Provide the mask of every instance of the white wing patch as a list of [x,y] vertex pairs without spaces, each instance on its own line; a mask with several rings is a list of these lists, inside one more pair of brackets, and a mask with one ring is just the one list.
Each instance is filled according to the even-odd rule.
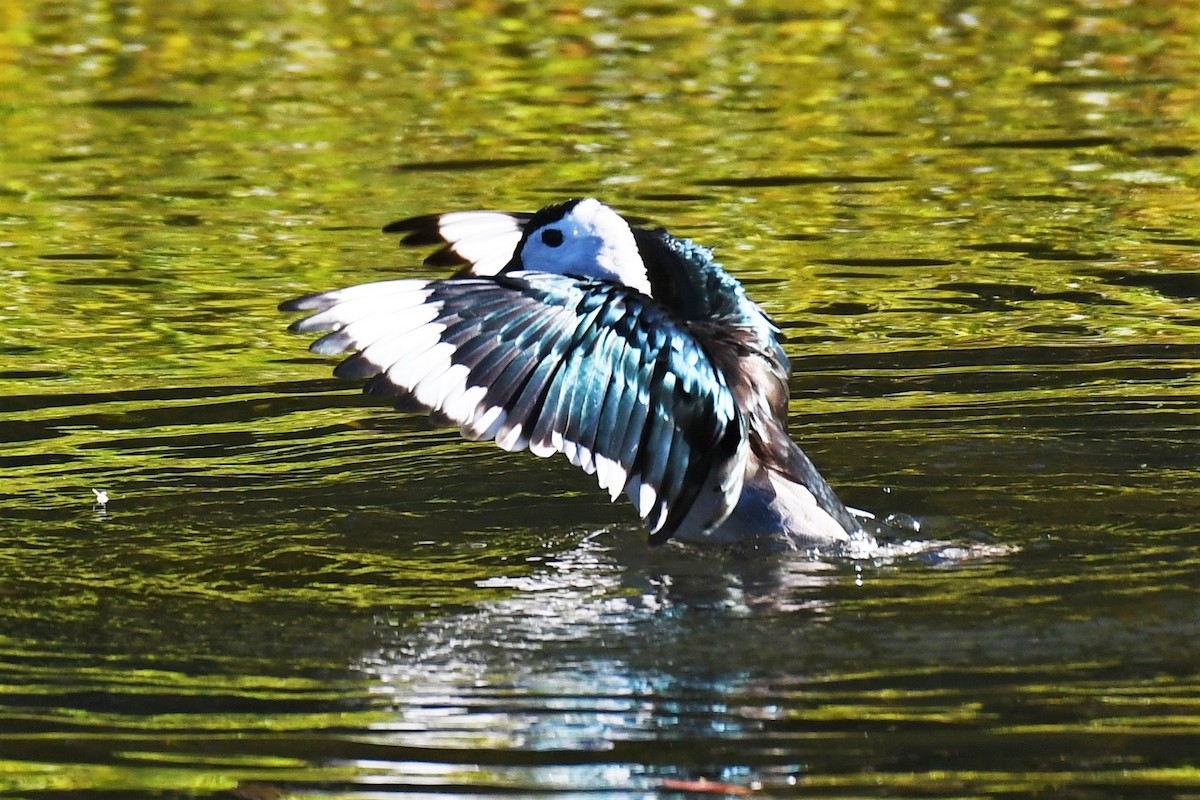
[[443,214],[438,220],[438,233],[448,244],[452,252],[471,264],[468,274],[478,276],[489,276],[498,274],[510,261],[522,236],[524,220],[504,212],[488,211],[465,211]]

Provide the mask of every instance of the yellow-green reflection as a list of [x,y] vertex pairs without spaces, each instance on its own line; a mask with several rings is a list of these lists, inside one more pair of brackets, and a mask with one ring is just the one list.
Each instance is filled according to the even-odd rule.
[[[696,777],[794,797],[1195,793],[1197,450],[1200,349],[1196,15],[1180,4],[1139,4],[661,3],[0,3],[0,789],[22,797],[47,792],[252,796],[494,790],[650,793]],[[527,208],[585,192],[712,245],[786,329],[795,365],[796,429],[822,468],[856,506],[916,516],[931,535],[964,541],[985,530],[1019,555],[943,569],[914,562],[829,565],[776,556],[744,561],[677,549],[647,553],[629,514],[561,464],[502,454],[364,404],[286,333],[275,303],[298,292],[426,270],[376,231],[396,216],[455,207]],[[107,508],[93,507],[93,487],[110,491]]]

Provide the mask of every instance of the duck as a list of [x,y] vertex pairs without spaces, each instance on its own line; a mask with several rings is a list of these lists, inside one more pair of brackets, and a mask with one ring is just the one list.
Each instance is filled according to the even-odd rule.
[[402,244],[437,246],[425,264],[461,268],[446,278],[383,280],[301,296],[279,304],[280,311],[308,313],[290,324],[292,333],[321,333],[309,349],[320,356],[347,355],[333,371],[336,377],[365,382],[364,393],[390,400],[398,410],[425,413],[436,423],[458,427],[463,437],[545,457],[560,454],[596,479],[613,501],[625,493],[656,546],[669,540],[730,546],[769,537],[795,549],[844,547],[865,531],[788,431],[790,365],[780,329],[706,247],[658,228],[642,227],[593,197],[581,197],[528,212],[469,210],[409,217],[383,227],[384,232],[401,234]]

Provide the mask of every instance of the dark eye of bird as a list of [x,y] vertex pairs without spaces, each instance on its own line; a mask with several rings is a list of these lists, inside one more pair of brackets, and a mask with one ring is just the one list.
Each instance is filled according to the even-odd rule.
[[541,239],[543,243],[550,247],[558,247],[564,242],[564,234],[558,229],[549,228],[541,232]]

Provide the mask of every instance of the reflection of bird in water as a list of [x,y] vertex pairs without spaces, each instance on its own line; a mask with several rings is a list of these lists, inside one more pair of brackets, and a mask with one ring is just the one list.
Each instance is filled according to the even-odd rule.
[[406,233],[406,244],[444,243],[429,263],[465,262],[468,266],[448,280],[384,280],[283,302],[281,310],[315,312],[291,325],[294,332],[329,331],[310,348],[321,355],[356,351],[336,368],[335,375],[368,380],[365,392],[390,398],[403,410],[419,409],[456,425],[468,439],[494,440],[505,450],[528,449],[539,457],[558,452],[596,478],[614,499],[624,489],[657,544],[671,538],[724,543],[783,534],[792,546],[843,548],[867,535],[787,431],[789,362],[780,345],[780,331],[705,248],[661,230],[640,229],[595,199],[583,199],[550,206],[534,214],[470,211],[412,218],[388,225],[385,231]]

